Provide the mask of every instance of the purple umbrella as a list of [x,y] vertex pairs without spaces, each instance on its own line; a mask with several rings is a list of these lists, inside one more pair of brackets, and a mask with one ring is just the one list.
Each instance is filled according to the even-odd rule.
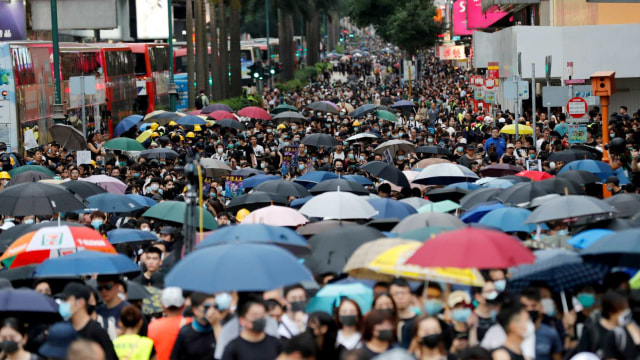
[[233,109],[227,105],[223,104],[212,104],[207,106],[202,109],[201,114],[208,114],[218,110],[225,111],[232,113],[233,113]]
[[78,179],[81,181],[85,181],[93,183],[99,186],[107,191],[107,192],[117,194],[124,194],[127,187],[127,185],[117,178],[106,175],[94,175],[89,177]]

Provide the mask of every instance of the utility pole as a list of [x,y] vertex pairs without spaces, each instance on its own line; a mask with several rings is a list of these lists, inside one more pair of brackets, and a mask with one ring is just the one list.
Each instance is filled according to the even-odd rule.
[[174,64],[173,57],[174,59],[173,42],[173,27],[172,4],[172,0],[168,0],[168,25],[169,35],[168,39],[169,49],[169,58],[171,59],[169,62],[169,70],[170,74],[169,85],[169,89],[170,111],[175,113],[176,107],[176,103],[177,89],[176,85],[174,81]]
[[51,0],[51,16],[52,36],[52,40],[54,71],[55,98],[54,109],[52,119],[55,123],[61,122],[65,120],[61,91],[61,87],[59,53],[58,28],[57,7],[57,0]]
[[187,78],[188,100],[188,108],[192,110],[195,106],[195,99],[194,76],[195,69],[194,58],[193,27],[193,0],[186,0],[186,13],[187,47]]
[[536,127],[536,87],[535,66],[535,62],[533,62],[532,65],[532,81],[531,88],[532,110],[532,118],[533,138],[533,144],[537,144]]

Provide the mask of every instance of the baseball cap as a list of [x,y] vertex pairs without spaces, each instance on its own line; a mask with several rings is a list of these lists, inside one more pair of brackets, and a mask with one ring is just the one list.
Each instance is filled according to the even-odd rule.
[[617,176],[613,175],[611,175],[606,179],[606,183],[611,183],[617,186],[619,185],[619,180]]
[[57,294],[56,297],[60,299],[65,300],[71,296],[73,296],[76,298],[81,298],[86,300],[84,301],[88,301],[91,295],[91,290],[86,285],[76,282],[71,282],[66,285],[61,293]]
[[66,357],[68,348],[72,342],[78,338],[78,334],[69,322],[59,322],[54,324],[49,328],[47,340],[45,342],[39,349],[38,353],[46,358],[62,359]]
[[468,293],[464,291],[459,290],[453,292],[448,296],[448,300],[447,302],[449,307],[452,308],[459,304],[460,303],[464,303],[467,305],[471,303],[471,299]]
[[163,307],[168,308],[173,306],[178,308],[183,306],[185,302],[185,298],[183,296],[182,290],[178,287],[166,287],[162,292],[161,299],[161,303]]
[[171,226],[164,226],[159,233],[160,234],[169,234],[173,235],[175,231],[175,229]]
[[507,143],[507,148],[515,148],[514,144],[509,143],[508,145]]

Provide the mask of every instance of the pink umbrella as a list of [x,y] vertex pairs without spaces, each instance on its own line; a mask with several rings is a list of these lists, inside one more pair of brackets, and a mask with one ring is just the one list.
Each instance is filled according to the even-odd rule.
[[271,117],[268,112],[261,108],[254,106],[250,106],[244,108],[237,112],[240,116],[244,116],[250,118],[262,120],[271,120]]
[[117,178],[106,175],[95,175],[85,178],[81,178],[78,180],[94,183],[108,192],[111,193],[124,195],[127,188],[127,185]]
[[[418,171],[406,170],[401,172],[405,175],[408,181],[410,182],[411,188],[417,188],[421,190],[421,191],[425,191],[428,187],[429,186],[418,184],[411,183],[414,179],[419,173]],[[402,189],[402,187],[398,186],[387,181],[384,182],[389,184],[391,187],[392,191],[396,191],[400,192]]]
[[245,217],[242,222],[244,224],[263,224],[275,226],[285,226],[294,227],[308,223],[308,219],[296,210],[288,207],[272,205],[254,211]]
[[233,113],[221,110],[218,110],[208,114],[208,117],[212,118],[215,120],[232,119],[236,119]]
[[191,111],[187,114],[192,115],[199,115],[201,114],[201,110],[194,110],[192,111]]

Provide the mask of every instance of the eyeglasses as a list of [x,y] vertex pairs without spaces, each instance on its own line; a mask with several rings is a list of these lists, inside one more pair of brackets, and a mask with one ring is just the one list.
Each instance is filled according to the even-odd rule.
[[114,284],[107,284],[105,285],[98,285],[97,288],[98,291],[106,290],[108,291],[114,288]]

